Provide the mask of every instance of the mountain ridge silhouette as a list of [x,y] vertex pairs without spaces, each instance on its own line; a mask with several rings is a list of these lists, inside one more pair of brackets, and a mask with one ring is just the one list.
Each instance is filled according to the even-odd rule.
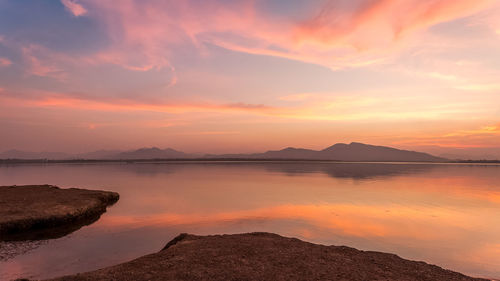
[[238,154],[193,154],[187,153],[170,148],[146,147],[128,151],[122,151],[104,150],[80,154],[71,155],[57,152],[44,153],[24,152],[16,150],[7,151],[0,154],[0,159],[33,159],[42,158],[51,159],[50,156],[59,156],[59,158],[54,160],[65,159],[110,159],[123,160],[146,159],[237,159],[272,159],[295,160],[321,160],[344,161],[369,161],[420,162],[433,162],[446,161],[447,159],[422,152],[397,149],[392,147],[371,145],[357,142],[352,142],[348,144],[344,143],[337,143],[321,150],[315,150],[303,148],[287,147],[280,150],[270,150],[262,153]]

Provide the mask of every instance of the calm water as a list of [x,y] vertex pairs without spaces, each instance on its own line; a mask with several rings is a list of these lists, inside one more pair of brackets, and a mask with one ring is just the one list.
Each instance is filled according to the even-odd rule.
[[198,234],[235,233],[258,231],[266,231],[324,244],[346,245],[365,250],[391,252],[411,260],[421,260],[471,275],[500,278],[500,166],[469,165],[291,163],[180,163],[158,164],[38,165],[0,166],[0,185],[49,183],[59,186],[109,190],[119,192],[122,198],[102,216],[100,220],[63,238],[29,243],[0,243],[0,279],[26,278],[46,278],[92,270],[126,261],[159,250],[172,238],[181,232]]

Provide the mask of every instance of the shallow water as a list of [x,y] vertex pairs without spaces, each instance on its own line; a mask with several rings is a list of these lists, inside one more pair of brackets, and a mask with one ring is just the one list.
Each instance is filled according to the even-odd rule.
[[364,163],[253,163],[245,162],[223,163],[199,163],[124,164],[49,164],[0,166],[0,185],[43,184],[115,191],[120,193],[121,199],[103,215],[100,220],[65,237],[48,241],[0,243],[0,280],[8,280],[21,277],[39,279],[92,270],[126,261],[160,250],[168,241],[181,232],[197,234],[237,233],[259,231],[272,232],[322,244],[346,245],[360,249],[395,253],[404,258],[424,261],[473,276],[500,278],[500,165],[472,165]]

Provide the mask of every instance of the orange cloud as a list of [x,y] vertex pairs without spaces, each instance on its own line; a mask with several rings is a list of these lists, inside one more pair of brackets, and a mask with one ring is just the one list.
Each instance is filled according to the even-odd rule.
[[420,146],[435,146],[459,148],[497,147],[500,140],[500,123],[495,125],[483,126],[479,128],[470,130],[458,130],[442,134],[416,136],[411,139],[393,142],[393,144]]
[[444,137],[454,137],[458,136],[461,137],[475,135],[500,135],[500,122],[499,124],[490,126],[484,126],[478,129],[472,130],[462,130],[450,133],[444,135]]

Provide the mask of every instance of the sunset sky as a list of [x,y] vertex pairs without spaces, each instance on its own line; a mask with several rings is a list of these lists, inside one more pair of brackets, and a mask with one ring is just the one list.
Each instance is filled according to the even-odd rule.
[[126,0],[114,1],[92,0],[0,0],[0,151],[11,150],[83,152],[101,149],[129,149],[154,146],[192,152],[226,153],[233,152],[254,152],[291,146],[320,149],[338,142],[360,142],[441,153],[453,148],[482,149],[500,147],[500,1],[462,0],[265,0]]

